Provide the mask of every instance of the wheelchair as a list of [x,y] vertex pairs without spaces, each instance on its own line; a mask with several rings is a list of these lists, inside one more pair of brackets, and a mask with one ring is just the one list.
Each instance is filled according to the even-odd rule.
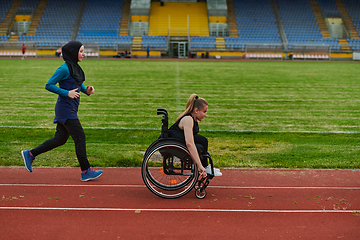
[[171,138],[168,137],[168,114],[165,109],[159,108],[157,111],[157,115],[163,115],[161,133],[158,139],[149,146],[144,155],[141,171],[143,180],[147,188],[156,195],[168,199],[172,199],[184,196],[194,188],[195,190],[195,196],[200,199],[204,199],[207,193],[206,189],[214,175],[213,163],[209,153],[199,154],[200,159],[206,158],[211,166],[211,174],[208,173],[206,178],[201,178],[196,164],[193,163],[185,143],[177,139]]

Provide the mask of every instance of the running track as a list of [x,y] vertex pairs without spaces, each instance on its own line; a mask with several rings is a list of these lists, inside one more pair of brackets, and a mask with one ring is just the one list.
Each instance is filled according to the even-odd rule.
[[280,170],[258,169],[224,169],[222,177],[214,178],[207,189],[208,194],[204,200],[197,199],[193,191],[181,198],[171,200],[159,198],[150,192],[143,184],[139,168],[106,168],[103,175],[99,179],[85,183],[80,181],[80,170],[76,168],[35,168],[31,174],[21,167],[0,167],[0,215],[1,239],[166,239],[324,239],[359,239],[360,233],[360,171],[344,170]]

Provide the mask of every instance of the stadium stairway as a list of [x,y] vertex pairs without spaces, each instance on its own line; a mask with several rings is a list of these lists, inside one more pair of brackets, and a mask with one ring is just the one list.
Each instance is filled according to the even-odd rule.
[[135,37],[134,35],[132,45],[132,49],[133,51],[137,51],[141,50],[142,44],[142,37]]
[[313,12],[321,32],[323,38],[331,38],[325,22],[323,15],[322,15],[320,7],[317,1],[315,0],[310,0],[310,4],[312,8]]
[[13,17],[21,3],[21,0],[14,0],[14,1],[9,10],[6,16],[3,20],[3,21],[0,26],[0,35],[7,35],[7,33],[11,27],[11,23],[9,26],[8,24],[9,22],[13,22],[14,20],[15,19],[10,19]]
[[234,6],[233,0],[227,0],[228,16],[229,32],[229,36],[232,37],[239,37],[236,20]]
[[338,39],[338,41],[341,47],[342,52],[351,52],[351,51],[348,41],[345,39]]
[[19,36],[11,36],[8,40],[8,42],[13,42],[13,43],[18,41],[19,40]]
[[32,18],[31,23],[28,30],[27,35],[35,35],[35,32],[39,24],[44,11],[47,4],[48,0],[39,0],[39,3]]
[[86,7],[86,0],[81,0],[80,8],[79,9],[75,24],[74,25],[71,36],[71,39],[76,39],[77,37],[77,35],[79,31],[80,25],[84,12],[84,11]]
[[189,17],[189,24],[190,36],[209,36],[209,28],[206,2],[187,3],[171,2],[167,2],[161,6],[160,2],[152,2],[150,11],[149,36],[168,36],[169,22],[169,15],[170,17],[170,36],[188,36],[188,15]]
[[350,38],[353,39],[359,39],[359,35],[358,31],[357,31],[355,26],[348,13],[348,12],[345,7],[341,0],[335,0],[336,6],[337,4],[338,9],[341,14],[343,20],[350,34]]
[[131,1],[129,0],[124,0],[124,5],[122,7],[122,16],[120,25],[119,34],[121,36],[128,36],[128,27],[129,21],[130,9]]
[[224,51],[226,50],[224,37],[216,37],[215,41],[216,43],[216,47],[217,51]]

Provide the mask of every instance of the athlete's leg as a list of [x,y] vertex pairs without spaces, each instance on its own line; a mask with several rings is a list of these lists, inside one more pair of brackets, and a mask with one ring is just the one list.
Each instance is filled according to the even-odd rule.
[[86,151],[86,137],[80,122],[79,119],[68,119],[65,123],[64,125],[67,131],[70,135],[74,141],[75,145],[76,154],[82,171],[88,170],[90,167],[89,160],[88,162]]
[[56,132],[53,138],[46,141],[40,145],[30,151],[33,156],[34,157],[35,157],[40,154],[46,152],[64,144],[65,144],[69,136],[69,134],[66,129],[64,125],[58,123],[57,125]]

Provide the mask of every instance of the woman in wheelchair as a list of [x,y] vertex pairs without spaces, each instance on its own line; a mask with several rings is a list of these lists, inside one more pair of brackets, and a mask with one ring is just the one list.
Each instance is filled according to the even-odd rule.
[[[202,153],[206,154],[208,151],[208,142],[207,138],[199,134],[199,127],[198,122],[203,120],[203,118],[207,116],[208,105],[207,101],[203,98],[199,98],[196,94],[192,94],[188,100],[185,111],[181,114],[177,118],[175,123],[169,128],[169,137],[178,139],[186,143],[186,147],[188,148],[190,155],[193,160],[198,167],[199,171],[201,177],[205,178],[207,175],[207,173],[211,173],[211,165],[208,164],[208,159],[205,157],[200,158]],[[218,168],[214,168],[214,176],[222,176],[222,174]]]

